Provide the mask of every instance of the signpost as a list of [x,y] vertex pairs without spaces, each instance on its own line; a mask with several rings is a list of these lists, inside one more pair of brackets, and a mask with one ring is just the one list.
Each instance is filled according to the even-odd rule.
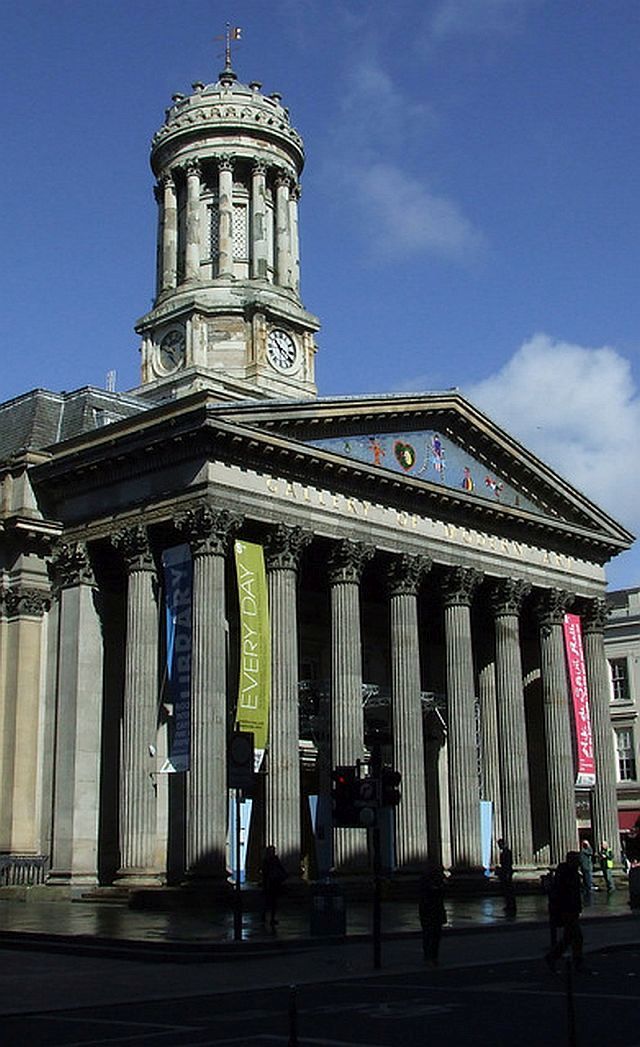
[[230,736],[228,752],[228,787],[235,789],[235,879],[234,902],[234,941],[242,941],[242,905],[241,882],[241,807],[244,792],[252,792],[254,781],[254,736],[252,732],[236,731]]

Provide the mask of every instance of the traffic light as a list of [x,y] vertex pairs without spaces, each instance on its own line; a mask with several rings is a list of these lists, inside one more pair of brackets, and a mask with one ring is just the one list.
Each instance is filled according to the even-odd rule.
[[334,826],[352,826],[358,824],[355,806],[356,791],[358,783],[355,766],[337,766],[332,773],[332,800],[333,822]]
[[402,777],[401,773],[390,767],[383,767],[381,774],[381,806],[386,807],[394,807],[398,806],[401,800],[401,792],[400,788]]

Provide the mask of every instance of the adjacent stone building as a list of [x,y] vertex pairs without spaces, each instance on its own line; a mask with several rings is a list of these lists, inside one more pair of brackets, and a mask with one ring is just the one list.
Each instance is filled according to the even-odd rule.
[[[604,651],[605,563],[631,543],[631,535],[456,392],[317,398],[314,372],[318,323],[300,298],[297,201],[305,151],[279,96],[239,83],[228,61],[217,82],[175,97],[151,146],[158,210],[157,294],[153,308],[135,325],[142,339],[142,385],[125,395],[89,389],[59,395],[39,389],[0,406],[0,847],[7,881],[22,867],[56,885],[127,884],[225,877],[227,836],[227,740],[234,721],[241,642],[232,545],[238,539],[264,548],[270,609],[271,685],[269,739],[254,801],[250,852],[272,841],[295,874],[303,858],[313,874],[318,862],[309,797],[328,797],[331,766],[365,760],[375,742],[403,777],[403,800],[395,813],[390,853],[398,871],[413,871],[430,853],[457,873],[476,873],[483,865],[479,801],[493,803],[493,834],[508,837],[521,870],[559,859],[577,840],[576,744],[562,626],[568,608],[581,615],[596,765],[595,784],[588,794],[595,838],[614,838],[617,828],[615,761],[609,718],[609,679]],[[163,552],[182,544],[190,547],[192,571],[189,770],[165,774],[176,712],[168,694]],[[339,873],[365,866],[367,830],[342,828],[333,833],[333,863]]]
[[608,592],[607,599],[609,614],[605,630],[605,648],[609,666],[611,683],[610,698],[610,713],[614,740],[619,826],[623,837],[635,824],[640,815],[640,734],[638,722],[640,714],[640,589],[633,588]]

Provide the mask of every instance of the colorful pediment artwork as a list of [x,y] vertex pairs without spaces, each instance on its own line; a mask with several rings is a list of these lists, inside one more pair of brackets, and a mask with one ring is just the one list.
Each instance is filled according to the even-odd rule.
[[534,503],[448,438],[433,429],[415,432],[406,432],[348,436],[311,441],[312,445],[361,462],[427,481],[501,504],[536,512],[541,511]]

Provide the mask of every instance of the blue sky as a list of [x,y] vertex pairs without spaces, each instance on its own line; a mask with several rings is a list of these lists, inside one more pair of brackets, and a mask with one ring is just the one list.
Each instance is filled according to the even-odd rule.
[[[634,532],[640,531],[640,485],[633,479],[640,436],[640,239],[639,172],[640,4],[635,0],[272,0],[271,4],[150,0],[1,0],[2,163],[0,170],[0,234],[4,255],[0,332],[5,360],[0,395],[4,400],[38,385],[56,389],[105,384],[106,371],[116,370],[119,390],[138,383],[139,354],[132,323],[149,308],[153,292],[156,210],[148,161],[149,142],[174,91],[186,92],[194,80],[214,81],[222,63],[219,35],[227,21],[244,29],[233,61],[241,81],[262,80],[265,92],[280,91],[308,150],[301,206],[303,300],[321,320],[317,374],[321,395],[457,388]],[[612,587],[640,585],[640,554],[634,549],[608,568]]]

